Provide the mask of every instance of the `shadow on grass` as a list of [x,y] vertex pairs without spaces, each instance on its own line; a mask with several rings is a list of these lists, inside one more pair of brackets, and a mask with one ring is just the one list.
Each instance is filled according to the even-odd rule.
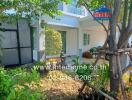
[[48,100],[78,100],[77,95],[76,94],[64,93],[62,90],[58,89],[49,89],[51,90],[47,90],[43,92],[46,93]]

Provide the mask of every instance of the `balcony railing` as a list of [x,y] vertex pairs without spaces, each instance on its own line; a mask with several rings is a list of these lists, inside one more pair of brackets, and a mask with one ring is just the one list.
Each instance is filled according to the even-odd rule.
[[63,3],[61,3],[58,5],[58,9],[62,11],[63,11]]
[[62,11],[74,14],[79,15],[84,15],[85,17],[85,9],[81,7],[77,7],[73,5],[66,5],[62,3],[60,5],[59,3],[58,9]]
[[77,7],[72,5],[67,5],[67,12],[79,15],[85,15],[85,9],[81,7]]

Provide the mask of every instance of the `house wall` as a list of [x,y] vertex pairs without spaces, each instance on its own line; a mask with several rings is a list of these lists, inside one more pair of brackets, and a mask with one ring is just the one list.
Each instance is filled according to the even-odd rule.
[[37,20],[33,19],[31,24],[33,33],[33,61],[44,61],[45,59],[45,36],[44,34],[45,30],[44,32],[45,28],[41,26],[41,23],[43,19],[42,20],[41,18]]
[[[87,51],[93,47],[102,46],[104,43],[106,39],[106,35],[107,36],[105,31],[104,30],[101,26],[95,26],[97,25],[93,26],[95,25],[91,26],[85,25],[85,27],[82,25],[79,26],[79,28],[72,28],[61,26],[54,25],[50,25],[50,27],[56,29],[54,30],[67,31],[66,40],[66,54],[69,55],[78,55],[79,53],[79,49],[81,50],[80,52],[82,52]],[[83,34],[86,33],[90,35],[90,43],[89,45],[85,45],[84,47],[83,40]]]
[[[103,27],[95,21],[93,19],[89,18],[88,18],[86,19],[85,19],[81,21],[80,22],[80,33],[79,31],[80,35],[80,38],[81,36],[80,41],[81,42],[80,47],[81,47],[83,52],[86,51],[87,51],[93,47],[102,46],[104,43],[107,37],[107,36],[106,32],[105,32]],[[89,44],[84,46],[83,43],[83,34],[86,33],[90,35],[90,43]],[[107,22],[105,22],[105,23],[107,27]]]
[[50,25],[50,27],[58,31],[58,30],[61,31],[66,31],[67,32],[66,35],[66,55],[77,55],[78,51],[78,46],[77,42],[78,44],[77,39],[77,29],[73,28],[70,28],[62,26],[58,26]]
[[74,27],[78,27],[79,23],[79,22],[78,18],[74,16],[64,15],[59,15],[61,16],[56,16],[54,19],[48,16],[42,16],[42,18],[40,19],[42,19],[47,23],[51,25],[56,25],[59,26],[57,25],[61,26]]
[[[82,36],[85,32],[86,33],[90,35],[90,43],[89,44],[84,46],[83,44],[83,40],[82,42],[83,48],[82,47],[83,51],[87,51],[93,47],[102,46],[104,43],[106,39],[106,35],[105,31],[101,30],[100,31],[100,27],[95,27],[97,28],[92,27],[90,28],[94,30],[83,30],[82,32]],[[83,39],[83,36],[82,37]]]

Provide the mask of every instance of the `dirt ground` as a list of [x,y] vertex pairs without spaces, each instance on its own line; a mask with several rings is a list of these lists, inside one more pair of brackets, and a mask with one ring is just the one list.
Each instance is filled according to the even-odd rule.
[[72,77],[68,75],[70,74],[64,73],[65,72],[54,70],[56,71],[51,71],[45,76],[41,79],[41,86],[44,92],[48,96],[48,100],[77,100],[78,92],[78,90],[81,86],[81,82],[73,79],[74,78],[70,78]]
[[[54,70],[55,71],[50,71],[44,75],[41,79],[41,88],[43,91],[47,96],[48,100],[77,100],[78,93],[78,89],[81,87],[82,83],[80,80],[76,80],[72,77],[75,76],[75,73],[73,72],[74,73],[66,71]],[[130,92],[127,92],[127,96],[130,98],[127,100],[132,100],[132,91],[128,91]],[[119,100],[123,100],[124,99],[120,99],[122,98],[122,94],[120,92],[119,94]],[[132,84],[129,84],[129,86],[132,86]]]

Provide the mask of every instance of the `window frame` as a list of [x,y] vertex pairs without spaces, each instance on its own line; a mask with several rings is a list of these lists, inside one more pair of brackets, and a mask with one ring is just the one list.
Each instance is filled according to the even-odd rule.
[[86,33],[84,33],[83,36],[83,45],[85,46],[90,44],[90,35]]

